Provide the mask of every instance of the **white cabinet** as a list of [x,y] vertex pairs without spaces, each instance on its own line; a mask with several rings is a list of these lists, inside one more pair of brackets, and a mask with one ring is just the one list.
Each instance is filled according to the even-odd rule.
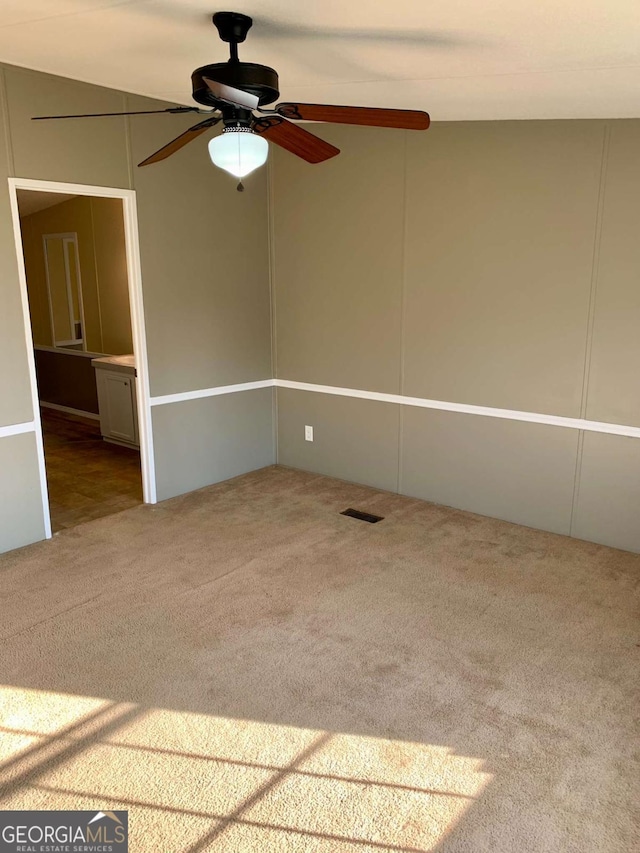
[[135,367],[115,363],[115,358],[93,359],[93,364],[96,369],[96,374],[101,430],[104,440],[128,446],[139,447],[139,438],[137,418],[136,385]]

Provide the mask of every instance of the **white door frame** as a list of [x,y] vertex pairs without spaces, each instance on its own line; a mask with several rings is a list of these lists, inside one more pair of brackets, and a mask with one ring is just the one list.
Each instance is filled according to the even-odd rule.
[[134,353],[136,361],[137,385],[137,401],[143,493],[144,502],[152,504],[157,502],[155,475],[148,364],[144,317],[136,197],[134,190],[11,177],[8,181],[23,312],[25,337],[30,378],[46,538],[52,537],[42,431],[36,375],[31,324],[17,194],[17,190],[31,190],[54,193],[121,199],[123,204],[127,266]]

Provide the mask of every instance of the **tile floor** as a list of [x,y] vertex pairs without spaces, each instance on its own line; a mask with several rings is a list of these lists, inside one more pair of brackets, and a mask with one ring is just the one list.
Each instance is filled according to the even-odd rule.
[[140,455],[135,450],[111,444],[102,440],[98,421],[42,408],[42,419],[52,527],[54,532],[127,509],[142,502]]

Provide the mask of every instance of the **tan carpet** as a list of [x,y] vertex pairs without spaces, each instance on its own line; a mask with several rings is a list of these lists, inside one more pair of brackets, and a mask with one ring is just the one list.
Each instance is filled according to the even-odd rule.
[[[59,533],[53,540],[0,557],[0,808],[129,808],[132,853],[283,851],[287,853],[379,853],[383,851],[466,851],[470,853],[624,853],[640,849],[639,624],[640,557],[309,474],[273,467],[154,507],[139,507]],[[374,526],[338,514],[350,505],[386,516]]]

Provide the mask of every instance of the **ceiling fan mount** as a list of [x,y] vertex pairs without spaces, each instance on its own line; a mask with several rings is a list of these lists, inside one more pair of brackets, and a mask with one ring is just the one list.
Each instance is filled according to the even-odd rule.
[[89,118],[108,115],[137,115],[147,113],[200,113],[204,118],[140,163],[144,166],[164,160],[221,122],[224,126],[222,134],[209,140],[209,153],[214,164],[240,178],[266,162],[268,149],[267,140],[285,149],[309,163],[321,163],[340,153],[338,148],[296,123],[306,121],[426,131],[430,124],[429,114],[420,110],[283,102],[270,107],[279,97],[279,76],[272,67],[239,60],[238,45],[244,42],[253,23],[249,16],[236,12],[218,12],[211,17],[221,39],[230,46],[229,60],[199,67],[192,74],[192,93],[195,101],[208,109],[192,106],[177,106],[161,109],[87,115],[37,116],[37,120]]
[[222,11],[213,14],[212,21],[218,31],[221,40],[228,43],[237,44],[245,41],[247,34],[253,23],[253,19],[243,13]]

